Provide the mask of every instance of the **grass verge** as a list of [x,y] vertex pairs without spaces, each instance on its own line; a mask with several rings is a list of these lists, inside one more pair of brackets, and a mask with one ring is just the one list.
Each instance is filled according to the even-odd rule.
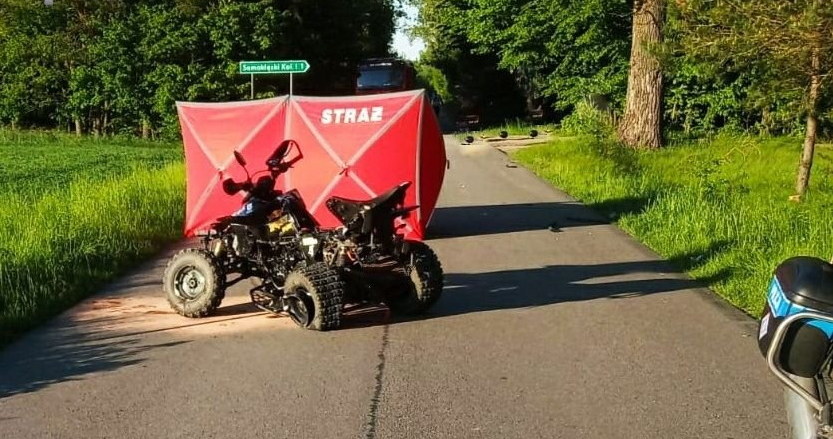
[[598,142],[590,137],[557,139],[548,144],[514,152],[513,158],[592,208],[605,214],[627,232],[746,312],[756,316],[762,311],[767,283],[773,269],[784,258],[799,255],[810,255],[828,259],[833,253],[833,153],[829,147],[820,147],[816,157],[810,191],[803,203],[789,203],[801,141],[793,138],[765,139],[727,136],[697,141],[684,141],[655,152],[637,152]]
[[64,144],[63,135],[51,140],[46,134],[21,135],[17,144],[10,142],[8,133],[0,133],[0,168],[4,171],[0,180],[0,271],[0,346],[99,289],[104,283],[158,250],[165,244],[180,238],[184,212],[185,174],[180,145],[122,144],[91,139],[90,143]]

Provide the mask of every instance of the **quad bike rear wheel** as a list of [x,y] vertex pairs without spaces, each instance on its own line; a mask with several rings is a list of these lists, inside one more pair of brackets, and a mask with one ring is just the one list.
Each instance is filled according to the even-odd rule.
[[393,313],[403,315],[416,315],[424,313],[441,297],[444,281],[444,276],[441,264],[438,258],[431,248],[422,242],[409,242],[410,249],[405,262],[405,273],[408,277],[405,290],[399,295],[389,300],[387,304]]
[[318,263],[299,268],[293,271],[287,276],[284,286],[284,301],[287,312],[292,321],[302,328],[321,331],[335,329],[340,326],[344,295],[344,284],[338,272],[321,263]]
[[183,250],[174,255],[168,263],[163,276],[163,286],[168,302],[173,310],[181,315],[192,318],[204,317],[210,315],[220,304],[224,297],[225,291],[223,281],[222,268],[210,253],[204,250],[191,248]]

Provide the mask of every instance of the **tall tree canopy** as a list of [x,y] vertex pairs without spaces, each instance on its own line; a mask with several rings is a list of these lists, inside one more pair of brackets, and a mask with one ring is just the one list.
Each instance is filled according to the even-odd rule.
[[[320,0],[313,2],[301,0],[114,0],[103,1],[55,0],[52,7],[29,0],[0,0],[0,122],[14,125],[61,126],[92,133],[176,133],[175,100],[223,100],[244,98],[248,91],[248,77],[237,74],[237,63],[241,60],[308,58],[313,68],[298,81],[295,88],[301,93],[340,94],[352,92],[356,63],[363,58],[388,55],[393,32],[395,12],[393,0]],[[273,95],[287,90],[285,77],[257,77],[259,96]]]
[[592,0],[586,1],[556,0],[473,0],[467,17],[469,37],[479,52],[497,54],[500,67],[513,72],[525,83],[529,93],[556,97],[562,108],[583,99],[589,94],[603,94],[615,101],[621,101],[623,85],[626,79],[629,26],[621,17],[627,14],[627,2],[623,0]]
[[[627,74],[629,25],[621,17],[628,14],[627,0],[416,0],[420,9],[420,23],[415,32],[426,40],[427,50],[423,61],[433,64],[452,76],[485,78],[479,72],[499,69],[506,73],[500,79],[511,78],[521,90],[529,107],[537,106],[543,99],[556,109],[565,110],[592,94],[604,95],[615,103],[622,102]],[[498,85],[493,81],[473,82],[467,88],[482,86],[487,93]],[[502,87],[513,92],[515,87]]]
[[[698,56],[679,44],[679,40],[686,40],[691,29],[690,14],[681,13],[681,9],[692,11],[702,10],[708,2],[698,0],[670,2],[663,26],[664,43],[632,44],[634,19],[638,21],[649,14],[634,14],[634,7],[658,2],[615,0],[409,0],[419,6],[420,20],[414,32],[426,40],[427,49],[421,61],[435,67],[445,74],[452,89],[458,87],[474,94],[492,93],[496,87],[514,93],[514,87],[505,87],[503,79],[510,78],[528,100],[545,99],[548,106],[568,112],[577,103],[593,95],[603,95],[617,113],[624,113],[631,51],[657,55],[661,61],[663,96],[662,119],[667,127],[694,133],[725,128],[762,131],[769,133],[791,133],[797,128],[793,92],[780,88],[774,91],[766,85],[773,72],[772,66],[761,63],[751,66],[736,62],[718,62]],[[757,2],[743,1],[738,3],[754,8]],[[480,79],[488,76],[489,80],[466,82],[466,78]],[[724,55],[734,51],[724,47]]]
[[497,123],[508,117],[520,115],[523,109],[523,103],[515,81],[510,73],[498,68],[498,60],[495,54],[478,51],[468,38],[467,29],[470,24],[466,14],[468,10],[467,0],[419,0],[419,25],[412,31],[425,40],[426,47],[420,58],[421,69],[426,70],[424,66],[435,67],[441,75],[434,73],[431,86],[439,91],[443,89],[447,90],[447,96],[442,97],[447,101],[451,100],[446,112],[466,114],[477,113],[485,123]]

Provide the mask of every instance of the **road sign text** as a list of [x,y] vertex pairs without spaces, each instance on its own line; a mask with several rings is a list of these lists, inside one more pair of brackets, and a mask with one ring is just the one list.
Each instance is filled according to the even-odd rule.
[[287,60],[283,61],[241,61],[239,65],[239,73],[244,74],[280,74],[303,73],[309,70],[310,66],[306,60]]

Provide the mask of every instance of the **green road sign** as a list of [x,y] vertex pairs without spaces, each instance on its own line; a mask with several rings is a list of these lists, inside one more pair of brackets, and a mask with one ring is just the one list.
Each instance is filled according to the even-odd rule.
[[285,60],[281,61],[241,61],[239,64],[239,74],[281,74],[304,73],[308,71],[310,67],[309,63],[305,60]]

